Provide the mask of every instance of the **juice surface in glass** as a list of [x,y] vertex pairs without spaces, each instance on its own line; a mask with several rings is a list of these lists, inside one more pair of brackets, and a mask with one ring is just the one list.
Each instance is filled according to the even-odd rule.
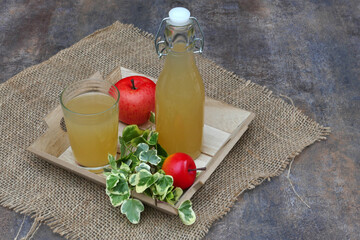
[[198,157],[201,152],[202,138],[204,119],[204,87],[203,82],[195,63],[194,55],[192,51],[187,51],[184,43],[178,43],[174,45],[173,49],[166,57],[164,68],[159,77],[156,88],[156,129],[159,133],[159,142],[169,154],[177,152],[183,152],[188,154],[194,159]]
[[114,105],[116,101],[113,97],[100,93],[86,93],[70,99],[66,104],[66,106],[70,111],[64,113],[65,122],[71,146],[75,157],[78,164],[87,167],[98,167],[108,165],[108,154],[116,155],[117,149],[118,125],[118,107]]

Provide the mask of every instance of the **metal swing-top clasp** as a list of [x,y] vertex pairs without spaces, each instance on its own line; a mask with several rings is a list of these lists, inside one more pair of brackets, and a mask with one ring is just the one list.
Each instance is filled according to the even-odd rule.
[[[166,48],[166,42],[164,34],[160,36],[161,29],[162,31],[163,26],[166,21],[170,21],[170,17],[167,17],[162,20],[159,27],[155,37],[155,42],[154,40],[156,52],[160,58],[167,55]],[[204,44],[204,35],[202,30],[196,18],[194,17],[190,17],[187,19],[191,19],[197,26],[200,32],[201,36],[200,38],[196,37],[194,39],[194,49],[193,53],[201,53],[203,52]]]

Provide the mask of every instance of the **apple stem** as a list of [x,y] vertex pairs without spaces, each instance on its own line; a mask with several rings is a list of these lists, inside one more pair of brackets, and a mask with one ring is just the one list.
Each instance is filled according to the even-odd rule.
[[206,169],[206,167],[201,167],[203,168],[189,169],[187,170],[189,171],[205,171]]
[[138,89],[136,88],[134,83],[134,79],[131,79],[132,87],[133,91],[134,90]]

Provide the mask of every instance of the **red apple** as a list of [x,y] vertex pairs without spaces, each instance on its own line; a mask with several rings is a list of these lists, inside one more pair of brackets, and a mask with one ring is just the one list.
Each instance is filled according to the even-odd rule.
[[176,153],[167,157],[164,162],[162,166],[162,170],[164,171],[166,175],[170,175],[172,176],[174,181],[173,184],[175,187],[179,187],[184,190],[185,189],[189,188],[194,182],[196,177],[196,166],[194,160],[188,155],[184,153]]
[[151,111],[155,112],[155,92],[156,84],[151,80],[145,77],[141,76],[131,76],[122,79],[118,81],[115,85],[118,89],[120,93],[119,108],[119,120],[127,124],[135,124],[140,125],[144,123],[149,119]]

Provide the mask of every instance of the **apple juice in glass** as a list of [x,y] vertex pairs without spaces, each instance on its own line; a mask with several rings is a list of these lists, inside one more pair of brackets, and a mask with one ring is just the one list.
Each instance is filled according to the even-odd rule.
[[[175,8],[169,11],[169,18],[165,18],[161,23],[156,37],[155,44],[157,52],[160,57],[166,55],[164,67],[158,79],[156,86],[155,108],[156,114],[156,129],[159,133],[159,142],[170,155],[177,152],[182,152],[188,154],[194,159],[200,155],[201,151],[204,119],[204,99],[205,99],[203,82],[195,62],[194,52],[202,53],[203,43],[203,38],[195,38],[195,32],[194,27],[195,23],[199,26],[196,19],[190,16],[190,12],[184,8]],[[164,22],[165,22],[165,40],[158,40],[158,36]],[[201,45],[197,52],[195,43],[199,41]],[[165,44],[165,48],[161,50],[158,49],[161,44]]]
[[116,87],[109,83],[101,80],[85,80],[76,82],[66,88],[61,94],[60,99],[68,135],[71,147],[77,163],[82,167],[95,172],[102,171],[102,168],[108,165],[108,153],[116,157],[117,149],[118,127],[118,104],[120,96],[119,92]]

